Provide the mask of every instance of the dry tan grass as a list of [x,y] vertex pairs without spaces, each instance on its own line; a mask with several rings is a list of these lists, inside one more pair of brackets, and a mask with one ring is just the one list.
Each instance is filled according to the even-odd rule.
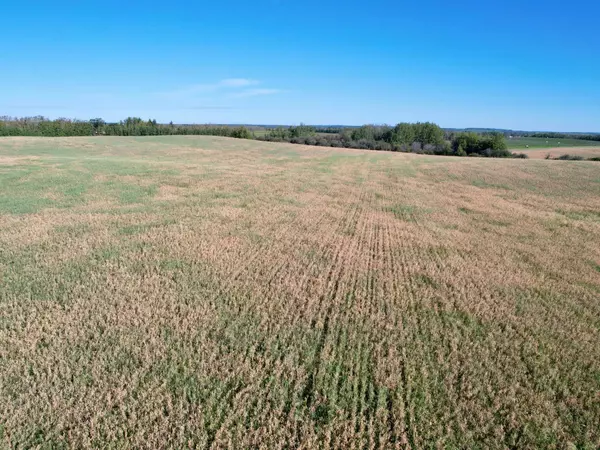
[[529,157],[533,159],[545,159],[549,153],[551,158],[555,158],[560,156],[566,154],[581,156],[585,158],[600,157],[600,146],[598,147],[563,147],[544,149],[527,150],[526,153]]
[[16,156],[0,155],[0,166],[10,166],[22,164],[30,162],[39,159],[39,157],[31,156]]
[[566,447],[594,448],[600,445],[600,227],[600,167],[597,163],[436,157],[274,144],[209,137],[146,138],[7,139],[0,142],[0,156],[30,160],[18,163],[20,172],[0,171],[0,227],[0,439],[5,447],[134,448],[297,448]]

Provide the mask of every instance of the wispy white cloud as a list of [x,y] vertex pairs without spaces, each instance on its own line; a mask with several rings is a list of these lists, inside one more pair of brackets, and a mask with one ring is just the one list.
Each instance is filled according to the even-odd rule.
[[181,88],[168,91],[158,92],[156,95],[163,98],[170,99],[179,99],[188,97],[203,93],[207,93],[214,92],[218,87],[217,85],[199,84],[191,85]]
[[271,95],[280,93],[285,92],[280,89],[262,88],[255,88],[253,89],[247,89],[240,92],[231,93],[228,97],[235,98],[251,97],[258,96]]
[[196,96],[200,94],[212,93],[222,91],[245,88],[259,84],[259,81],[245,78],[227,78],[214,83],[206,84],[196,84],[173,90],[159,93],[157,95],[164,98],[171,99],[179,99]]
[[218,84],[218,86],[227,87],[245,87],[259,84],[259,81],[250,79],[242,78],[232,78],[228,79],[221,80]]

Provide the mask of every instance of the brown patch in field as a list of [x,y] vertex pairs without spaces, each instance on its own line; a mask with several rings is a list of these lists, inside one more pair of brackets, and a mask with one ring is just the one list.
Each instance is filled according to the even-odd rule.
[[46,192],[41,195],[42,198],[45,198],[50,200],[57,201],[61,200],[64,197],[54,192]]
[[0,236],[5,243],[10,245],[19,247],[37,243],[48,238],[53,227],[71,223],[72,218],[68,217],[62,217],[46,213],[40,213],[36,214],[31,214],[24,216],[16,216],[4,215],[0,216],[0,223],[2,230]]
[[99,182],[103,183],[109,181],[110,178],[105,174],[101,173],[96,173],[98,174],[94,174],[93,179],[95,182]]
[[0,155],[0,166],[6,166],[19,165],[28,163],[32,161],[36,161],[40,159],[38,156],[18,156]]
[[114,177],[114,179],[124,183],[129,184],[143,186],[149,186],[154,184],[154,180],[144,178],[136,176],[130,175],[119,175]]
[[180,198],[186,190],[182,188],[175,186],[167,185],[163,185],[159,187],[159,188],[157,193],[154,198],[156,200],[165,201],[176,200]]
[[243,214],[243,209],[241,208],[236,208],[228,206],[224,206],[220,208],[219,209],[218,214],[225,219],[233,221],[239,219]]

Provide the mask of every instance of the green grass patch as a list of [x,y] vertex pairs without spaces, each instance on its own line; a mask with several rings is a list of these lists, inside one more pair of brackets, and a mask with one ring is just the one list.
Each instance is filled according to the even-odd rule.
[[69,208],[85,202],[85,196],[92,177],[88,174],[73,170],[63,170],[57,169],[41,170],[41,167],[32,166],[25,169],[21,168],[13,172],[0,172],[0,184],[2,188],[0,192],[0,212],[15,214],[24,214],[35,213],[45,208]]
[[600,147],[600,141],[593,141],[569,138],[564,139],[554,138],[547,138],[522,137],[520,138],[507,139],[508,148],[512,150],[517,149],[521,150],[529,148],[530,149],[556,148],[561,147],[569,148],[570,147]]
[[428,287],[433,287],[431,288],[437,289],[440,287],[439,283],[429,276],[424,274],[418,274],[413,276],[413,279],[417,285]]
[[600,211],[594,210],[581,210],[573,211],[558,209],[556,212],[574,220],[583,220],[600,221]]
[[487,221],[487,223],[500,227],[507,227],[511,225],[511,223],[510,222],[492,219],[491,219]]
[[480,188],[501,189],[508,190],[512,190],[512,188],[505,184],[502,184],[490,183],[482,179],[476,179],[471,182],[472,185]]
[[112,185],[118,190],[118,199],[121,204],[128,204],[143,203],[155,196],[158,188],[157,185],[144,186],[120,183],[116,186]]
[[401,204],[397,204],[388,207],[387,210],[392,213],[398,219],[406,221],[415,221],[418,216],[431,213],[430,209],[417,206],[413,205]]

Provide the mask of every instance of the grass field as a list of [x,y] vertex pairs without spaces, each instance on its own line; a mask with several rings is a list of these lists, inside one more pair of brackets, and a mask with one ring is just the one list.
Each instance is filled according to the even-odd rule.
[[529,158],[536,159],[545,159],[549,154],[551,158],[556,158],[565,154],[577,156],[580,156],[585,159],[596,157],[600,157],[600,145],[597,147],[571,147],[567,148],[563,147],[540,149],[528,149],[522,152],[527,154]]
[[591,162],[435,157],[383,152],[345,150],[208,137],[100,138],[7,138],[0,141],[0,444],[4,448],[394,448],[598,448],[600,441],[600,164]]
[[545,138],[523,137],[519,137],[517,138],[507,139],[507,144],[509,149],[520,150],[528,148],[533,149],[546,149],[563,148],[567,149],[571,147],[593,147],[600,148],[600,141],[590,141],[578,139],[567,139]]

